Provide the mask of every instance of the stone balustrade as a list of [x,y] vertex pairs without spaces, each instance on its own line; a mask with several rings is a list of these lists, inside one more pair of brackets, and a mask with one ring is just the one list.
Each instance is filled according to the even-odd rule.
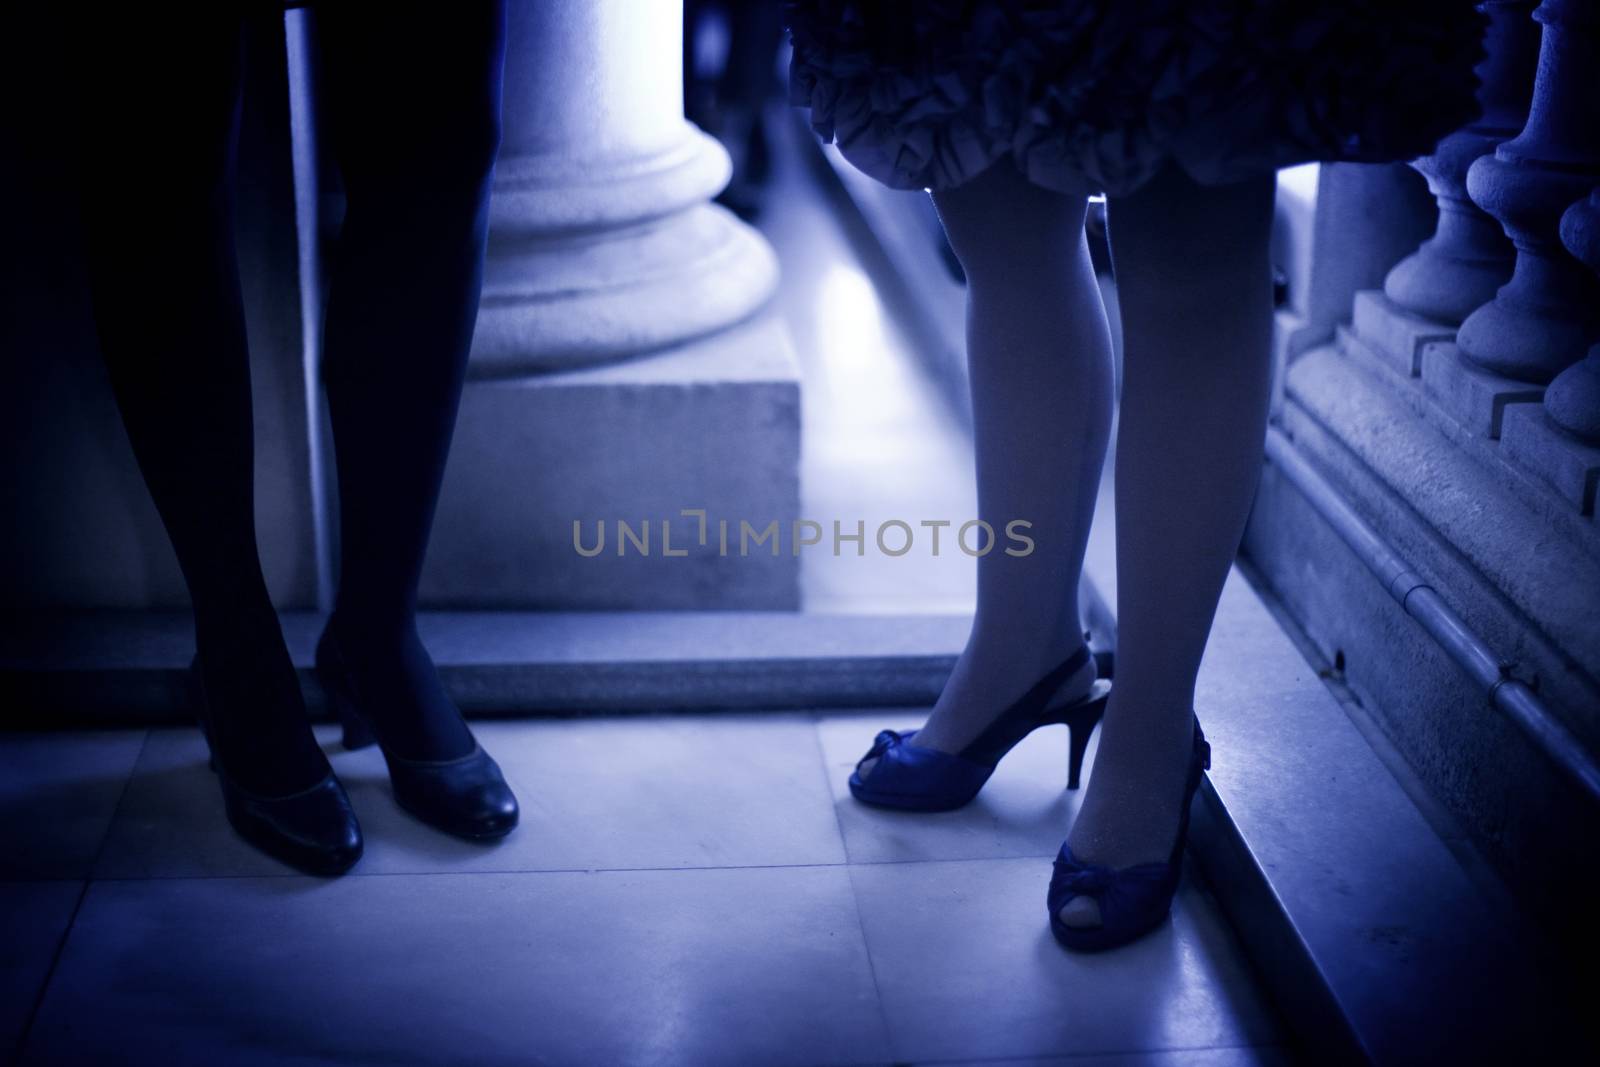
[[1540,55],[1528,120],[1520,134],[1474,162],[1469,169],[1467,187],[1473,202],[1500,222],[1517,250],[1512,277],[1489,302],[1475,310],[1463,321],[1456,340],[1462,355],[1475,365],[1502,377],[1544,384],[1582,356],[1600,327],[1600,284],[1562,245],[1559,236],[1560,215],[1600,181],[1600,0],[1545,0],[1533,14],[1543,27]]
[[1512,274],[1513,249],[1497,222],[1470,201],[1466,186],[1470,165],[1519,132],[1527,119],[1540,43],[1539,27],[1530,16],[1539,0],[1491,0],[1482,6],[1489,16],[1485,59],[1479,66],[1481,115],[1476,121],[1442,139],[1433,154],[1416,159],[1411,165],[1425,177],[1439,209],[1436,231],[1421,247],[1394,267],[1384,282],[1384,292],[1396,306],[1436,322],[1457,326],[1476,308],[1489,301]]
[[1349,326],[1340,328],[1339,344],[1348,356],[1376,370],[1432,420],[1464,435],[1465,452],[1537,497],[1540,483],[1555,495],[1534,507],[1554,507],[1579,541],[1592,537],[1600,475],[1600,308],[1600,199],[1600,0],[1489,0],[1486,58],[1479,67],[1481,118],[1442,140],[1435,153],[1414,162],[1439,205],[1434,234],[1388,273],[1383,290],[1356,293]]

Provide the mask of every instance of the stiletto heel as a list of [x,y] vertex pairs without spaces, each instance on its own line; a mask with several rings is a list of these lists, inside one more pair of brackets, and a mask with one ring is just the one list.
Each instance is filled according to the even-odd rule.
[[516,826],[520,815],[517,801],[496,762],[473,739],[473,749],[463,757],[445,760],[419,760],[398,756],[382,739],[370,711],[361,700],[333,635],[331,619],[317,645],[316,674],[343,729],[343,745],[356,750],[376,743],[383,753],[396,802],[414,817],[442,831],[471,840],[491,840],[505,836]]
[[[1156,927],[1168,916],[1177,889],[1193,799],[1205,771],[1211,765],[1211,750],[1196,718],[1194,725],[1194,740],[1177,837],[1168,861],[1116,869],[1080,862],[1064,843],[1056,859],[1047,896],[1051,932],[1062,945],[1075,951],[1101,951],[1130,943]],[[1059,912],[1070,900],[1081,895],[1093,897],[1100,906],[1102,924],[1091,927],[1071,927],[1060,921]]]
[[364,847],[359,824],[343,787],[331,769],[319,782],[304,790],[284,796],[261,796],[244,789],[233,780],[218,758],[211,719],[212,714],[197,656],[190,666],[188,687],[192,705],[208,747],[210,769],[218,776],[228,820],[238,834],[254,847],[299,870],[319,876],[336,876],[347,872],[361,857]]
[[[1048,724],[1067,724],[1072,735],[1067,787],[1076,789],[1088,738],[1103,714],[1111,683],[1096,679],[1087,695],[1069,705],[1052,708],[1046,705],[1063,683],[1091,661],[1091,650],[1085,644],[1031,687],[1025,694],[1004,710],[979,737],[955,755],[907,744],[916,732],[881,731],[849,779],[850,792],[859,800],[870,805],[928,812],[953,810],[971,801],[993,773],[1000,759],[1033,730]],[[863,780],[861,766],[870,759],[878,762]]]

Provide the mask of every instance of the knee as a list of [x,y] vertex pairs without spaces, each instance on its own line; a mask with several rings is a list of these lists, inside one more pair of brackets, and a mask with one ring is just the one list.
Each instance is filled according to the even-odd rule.
[[1079,269],[1084,252],[1083,233],[1086,199],[1052,193],[1030,184],[1008,165],[997,165],[965,185],[936,193],[934,198],[945,233],[972,286],[986,289],[992,281],[1009,289],[1056,286]]

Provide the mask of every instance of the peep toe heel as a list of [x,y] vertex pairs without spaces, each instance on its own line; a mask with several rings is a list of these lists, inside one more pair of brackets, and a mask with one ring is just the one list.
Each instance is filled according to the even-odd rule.
[[[1177,837],[1168,861],[1115,869],[1081,862],[1064,843],[1055,862],[1047,897],[1051,930],[1057,941],[1070,950],[1085,952],[1102,951],[1130,943],[1156,928],[1169,914],[1178,885],[1192,802],[1205,770],[1211,766],[1211,750],[1196,718],[1194,725],[1194,739]],[[1070,900],[1081,895],[1092,897],[1100,908],[1101,924],[1091,927],[1072,927],[1060,921],[1059,912]]]
[[[1077,789],[1091,733],[1102,718],[1111,687],[1109,682],[1098,678],[1084,697],[1065,705],[1049,706],[1050,699],[1067,679],[1091,662],[1092,654],[1086,643],[1008,706],[977,739],[955,755],[910,744],[917,731],[881,731],[850,777],[849,786],[856,799],[869,805],[906,810],[930,812],[954,810],[970,802],[993,774],[1000,760],[1032,731],[1046,725],[1063,724],[1070,729],[1067,788]],[[862,767],[869,759],[878,761],[864,777]]]

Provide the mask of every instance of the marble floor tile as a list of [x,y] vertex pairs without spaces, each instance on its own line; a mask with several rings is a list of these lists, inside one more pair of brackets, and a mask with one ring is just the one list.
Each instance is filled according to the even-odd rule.
[[1282,1036],[1210,900],[1191,883],[1181,889],[1172,920],[1144,939],[1115,952],[1088,955],[1065,952],[1050,935],[1044,902],[1051,866],[1043,859],[856,865],[849,868],[896,1058],[910,1061],[1146,1051],[1275,1043]]
[[[916,860],[992,859],[1031,856],[1053,857],[1060,848],[1077,810],[1081,791],[1067,791],[1068,731],[1059,725],[1037,730],[1008,754],[975,800],[958,811],[932,814],[895,811],[871,807],[855,801],[848,791],[848,777],[880,729],[914,730],[926,720],[926,709],[892,710],[828,715],[819,720],[818,731],[848,855],[852,863]],[[1086,765],[1085,782],[1099,741],[1096,729]]]
[[[413,872],[662,868],[843,863],[844,851],[809,717],[719,715],[487,722],[473,726],[483,745],[500,763],[522,806],[521,824],[506,840],[488,844],[462,841],[434,831],[394,805],[381,753],[375,747],[349,753],[341,749],[332,726],[317,730],[360,816],[367,852],[355,871],[357,875]],[[194,730],[153,731],[96,871],[98,877],[184,877],[291,873],[288,869],[239,841],[226,824],[214,778],[206,769],[204,743]]]
[[847,872],[840,866],[794,869],[407,875],[321,881],[301,878],[132,880],[92,884],[23,1054],[23,1063],[304,1064],[815,1064],[884,1062],[888,1048]]
[[335,761],[357,807],[367,839],[367,854],[358,871],[627,869],[843,863],[845,856],[828,784],[822,771],[812,722],[807,715],[731,715],[618,717],[474,724],[476,734],[502,767],[523,808],[519,828],[501,843],[488,846],[448,838],[417,822],[393,804],[380,755],[373,749],[338,757]]
[[[125,878],[294,874],[293,870],[246,845],[232,830],[227,821],[217,780],[207,767],[207,747],[199,730],[188,728],[151,729],[93,872],[95,878]],[[331,726],[318,727],[318,736],[326,748],[337,734]]]
[[0,734],[0,879],[68,879],[86,876],[103,841],[146,734],[142,729],[108,731],[61,731]]

